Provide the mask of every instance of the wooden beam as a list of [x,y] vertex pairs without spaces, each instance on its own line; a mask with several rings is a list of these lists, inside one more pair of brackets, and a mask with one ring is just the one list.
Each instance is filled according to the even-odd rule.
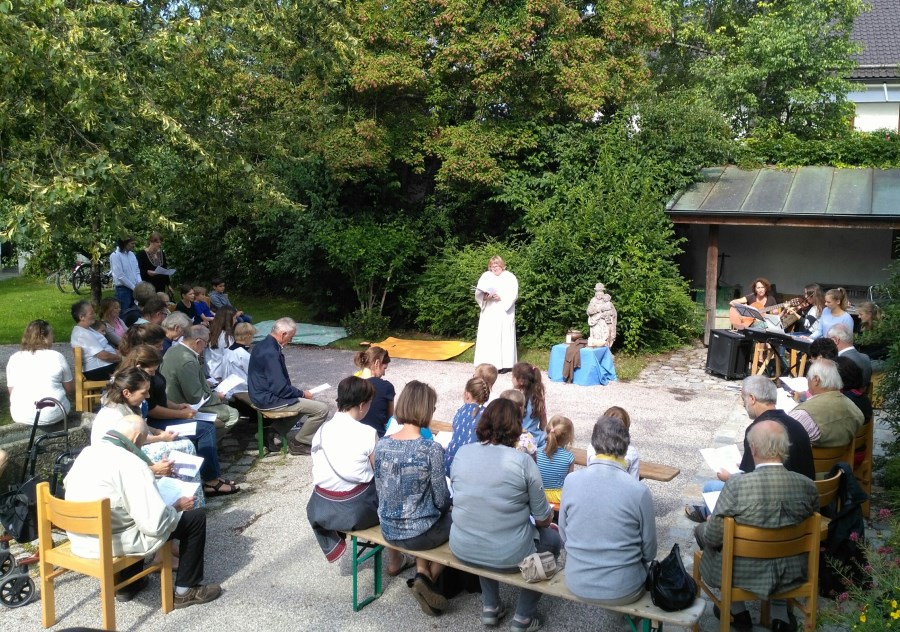
[[731,226],[755,226],[778,227],[861,229],[900,229],[900,218],[887,218],[880,220],[870,216],[864,218],[860,217],[850,218],[824,218],[820,216],[804,218],[800,217],[756,217],[743,215],[732,215],[682,214],[670,214],[671,221],[676,224],[726,225]]
[[708,236],[706,266],[705,308],[704,345],[709,346],[710,334],[715,325],[717,293],[718,263],[719,249],[718,243],[719,227],[715,223],[708,226]]

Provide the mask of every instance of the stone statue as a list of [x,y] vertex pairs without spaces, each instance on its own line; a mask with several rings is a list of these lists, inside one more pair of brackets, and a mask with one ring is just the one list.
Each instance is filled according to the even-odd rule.
[[596,283],[595,288],[595,294],[587,307],[588,323],[590,330],[589,346],[612,346],[616,336],[617,316],[616,310],[612,303],[610,295],[605,292],[605,287],[603,283]]

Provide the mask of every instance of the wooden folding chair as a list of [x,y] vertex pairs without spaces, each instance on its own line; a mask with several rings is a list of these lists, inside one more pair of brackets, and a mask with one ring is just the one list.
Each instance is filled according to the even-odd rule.
[[75,404],[76,412],[91,412],[94,408],[93,402],[99,405],[102,393],[107,383],[104,381],[86,379],[83,372],[83,350],[81,347],[73,346],[74,362]]
[[[792,590],[766,596],[762,603],[762,625],[769,627],[769,599],[788,599],[790,608],[796,605],[805,614],[805,630],[811,632],[816,629],[819,557],[821,526],[820,513],[815,513],[798,525],[774,529],[754,527],[736,524],[732,517],[725,517],[722,556],[721,599],[717,598],[714,590],[700,578],[700,562],[703,551],[695,551],[694,568],[694,578],[698,586],[698,594],[701,589],[718,606],[721,613],[720,632],[729,632],[731,604],[735,601],[760,600],[760,595],[733,586],[734,559],[738,557],[760,559],[772,559],[807,554],[807,573],[805,582]],[[805,599],[803,606],[796,602],[798,598]],[[694,631],[699,632],[699,625],[694,625]]]
[[[819,502],[820,512],[827,507],[836,499],[838,499],[838,505],[836,505],[836,512],[840,509],[839,505],[840,500],[838,496],[842,471],[838,470],[837,474],[830,478],[814,481],[819,495]],[[830,518],[822,516],[821,521],[821,540],[826,540],[828,533],[828,526],[830,522]]]
[[[54,579],[69,570],[95,577],[100,580],[100,593],[102,608],[102,621],[104,630],[115,630],[115,591],[159,570],[161,579],[161,595],[163,612],[168,613],[174,609],[171,544],[167,541],[160,551],[161,563],[146,566],[143,571],[120,583],[115,582],[115,573],[144,560],[144,556],[113,556],[110,502],[108,498],[90,502],[71,502],[55,498],[50,494],[49,485],[45,482],[37,485],[38,502],[39,562],[42,602],[42,622],[44,629],[56,624]],[[69,532],[99,537],[100,559],[90,559],[72,554],[70,541],[54,546],[52,535],[52,525]]]
[[[853,467],[853,473],[863,490],[870,496],[872,491],[874,423],[870,417],[861,427],[854,438],[853,447],[853,458],[850,462]],[[860,506],[864,517],[870,518],[870,501],[868,500]],[[862,460],[859,465],[855,465],[857,456],[862,451]]]
[[814,469],[817,480],[824,479],[835,465],[841,462],[848,463],[852,468],[854,451],[854,445],[852,442],[846,446],[834,447],[822,447],[812,446],[812,452],[814,464]]

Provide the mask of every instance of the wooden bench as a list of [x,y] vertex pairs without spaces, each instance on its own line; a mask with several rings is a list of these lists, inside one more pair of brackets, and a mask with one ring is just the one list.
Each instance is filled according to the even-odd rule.
[[[662,464],[641,460],[639,474],[641,480],[654,480],[662,482],[669,482],[679,475],[680,469]],[[586,450],[579,448],[573,447],[569,449],[575,455],[575,464],[579,466],[587,466],[588,459]],[[432,420],[430,428],[435,434],[438,432],[453,432],[452,424],[447,422]]]
[[[380,525],[368,529],[348,532],[352,539],[352,546],[353,610],[358,611],[383,594],[382,577],[382,551],[387,546],[380,529]],[[581,603],[596,605],[579,598],[569,591],[564,582],[564,568],[548,581],[528,584],[524,580],[519,572],[504,573],[470,565],[458,560],[450,550],[448,542],[440,546],[426,551],[412,551],[390,546],[410,555],[436,562],[479,576],[493,579],[506,584]],[[705,599],[696,599],[688,609],[674,612],[667,612],[653,605],[649,595],[645,594],[639,601],[623,606],[598,606],[610,611],[622,613],[631,620],[632,628],[637,629],[632,618],[642,618],[642,631],[647,632],[653,630],[662,631],[664,623],[689,628],[698,622],[705,608]],[[360,602],[358,598],[358,578],[360,564],[374,557],[374,593]],[[359,556],[360,549],[365,551]]]
[[75,410],[78,412],[91,412],[94,408],[92,402],[96,401],[96,405],[99,406],[103,390],[107,384],[106,381],[86,379],[83,372],[83,349],[73,345],[74,367],[75,399]]
[[[234,393],[232,398],[238,401],[257,412],[257,422],[258,454],[260,458],[265,457],[264,428],[264,419],[272,420],[275,419],[281,419],[298,415],[299,414],[295,411],[260,410],[252,403],[247,392]],[[283,441],[281,449],[282,454],[287,453],[287,441]]]

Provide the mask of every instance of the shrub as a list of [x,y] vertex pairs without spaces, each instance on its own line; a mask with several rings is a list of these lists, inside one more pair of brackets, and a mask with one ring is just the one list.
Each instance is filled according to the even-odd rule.
[[347,332],[348,336],[353,337],[360,337],[369,339],[373,341],[379,341],[385,337],[389,331],[390,319],[373,309],[358,308],[358,309],[341,319],[341,324]]

